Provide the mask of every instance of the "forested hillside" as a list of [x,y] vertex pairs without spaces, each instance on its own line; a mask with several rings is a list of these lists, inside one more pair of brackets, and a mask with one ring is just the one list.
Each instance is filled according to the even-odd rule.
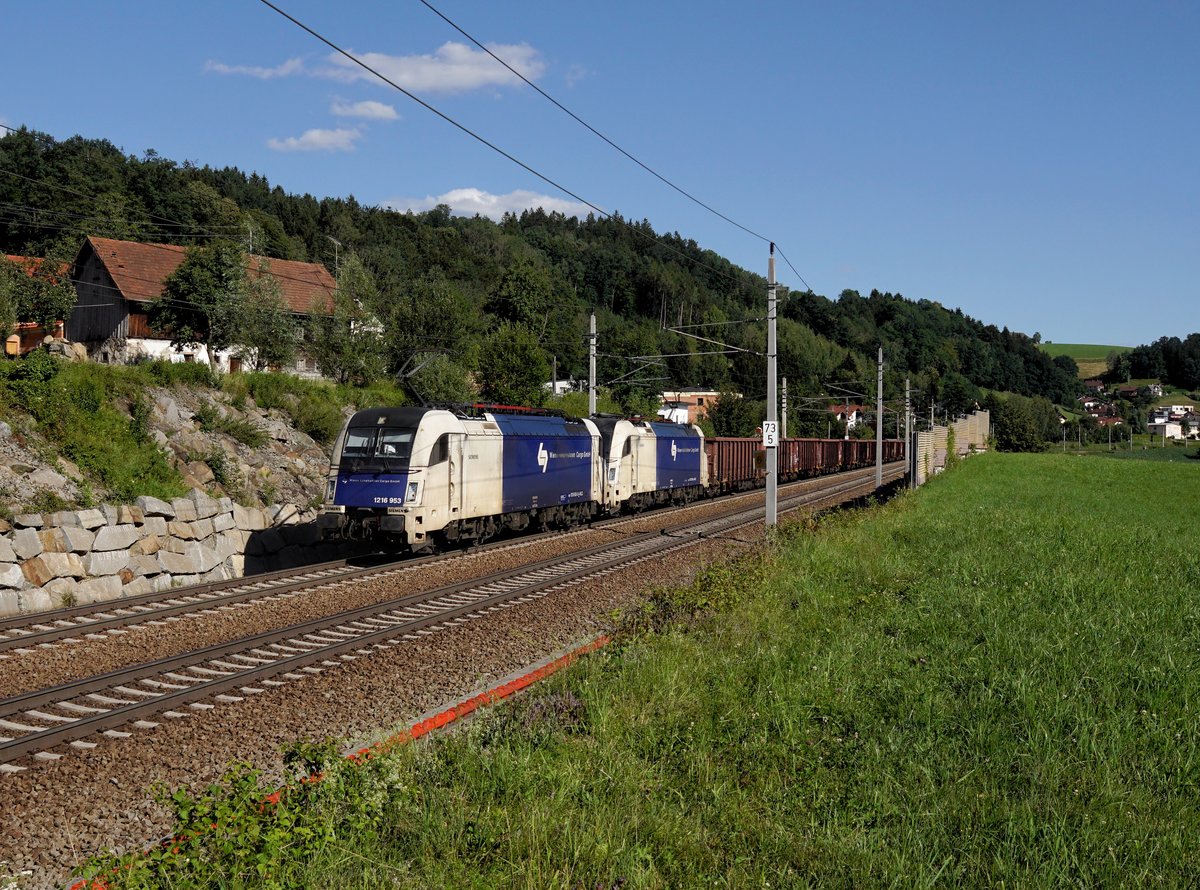
[[[674,387],[736,389],[750,401],[763,398],[766,281],[676,233],[657,233],[649,221],[565,217],[536,210],[496,221],[452,216],[445,206],[417,215],[364,206],[354,199],[292,195],[260,175],[177,162],[150,153],[133,157],[106,141],[76,137],[62,141],[23,128],[0,139],[0,248],[6,253],[70,258],[86,234],[200,246],[221,237],[265,256],[322,262],[342,276],[355,276],[354,294],[384,331],[380,372],[393,372],[435,352],[440,356],[426,366],[425,390],[435,396],[453,396],[472,379],[486,387],[513,384],[482,395],[535,402],[556,360],[559,379],[585,376],[587,312],[594,307],[599,319],[600,380],[627,409],[647,408],[649,394]],[[861,393],[874,391],[874,351],[882,344],[887,365],[886,395],[900,396],[908,374],[926,404],[932,398],[951,413],[971,407],[984,387],[1067,402],[1076,392],[1075,366],[1069,358],[1049,359],[1026,335],[982,323],[930,300],[912,301],[893,293],[843,291],[836,299],[781,289],[779,368],[793,395],[825,393],[830,382]],[[712,355],[715,346],[668,330],[687,326],[688,331],[747,351]],[[651,356],[665,356],[660,363],[638,370]]]

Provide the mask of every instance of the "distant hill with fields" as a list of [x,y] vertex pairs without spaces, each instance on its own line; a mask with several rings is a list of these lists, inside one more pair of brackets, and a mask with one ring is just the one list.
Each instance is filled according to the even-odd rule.
[[1062,355],[1068,356],[1075,360],[1078,366],[1080,379],[1087,379],[1100,376],[1107,370],[1106,359],[1111,352],[1125,353],[1132,351],[1132,347],[1112,345],[1056,343],[1042,342],[1039,347],[1053,358]]

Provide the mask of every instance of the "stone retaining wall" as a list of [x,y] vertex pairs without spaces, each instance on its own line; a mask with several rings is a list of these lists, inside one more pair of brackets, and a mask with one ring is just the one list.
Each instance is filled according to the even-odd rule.
[[10,523],[0,519],[0,616],[39,612],[68,605],[106,601],[193,584],[234,578],[278,568],[288,568],[334,558],[334,545],[322,545],[312,515],[291,504],[254,509],[241,506],[226,498],[215,499],[195,488],[187,496],[168,502],[150,497],[139,497],[134,505],[16,516]]

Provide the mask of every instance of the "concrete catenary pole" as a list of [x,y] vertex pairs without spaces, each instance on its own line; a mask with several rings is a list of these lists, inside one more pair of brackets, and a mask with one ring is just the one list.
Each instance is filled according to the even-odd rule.
[[910,378],[905,377],[904,427],[904,453],[909,468],[910,482],[913,482],[914,464],[912,454],[916,450],[912,448],[911,409]]
[[878,350],[877,373],[876,418],[876,488],[882,487],[883,477],[883,372],[884,368],[882,345]]
[[589,389],[588,410],[589,416],[594,416],[596,412],[596,347],[597,343],[596,324],[596,319],[594,311],[590,314],[589,333],[588,339],[589,345]]
[[[777,432],[776,359],[776,292],[774,246],[773,241],[770,245],[768,272],[767,387],[767,415],[766,420],[771,430]],[[765,524],[768,529],[773,528],[777,522],[777,476],[778,456],[775,441],[776,436],[772,436],[766,450],[766,491]]]

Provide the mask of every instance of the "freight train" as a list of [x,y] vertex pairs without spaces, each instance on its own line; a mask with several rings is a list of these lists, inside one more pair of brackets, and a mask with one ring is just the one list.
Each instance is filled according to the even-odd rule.
[[[366,409],[352,415],[335,442],[323,507],[318,521],[326,538],[373,539],[386,546],[422,551],[485,541],[503,532],[573,527],[602,516],[672,505],[761,486],[765,478],[765,451],[759,439],[706,438],[698,426],[604,416],[576,419],[545,410],[476,405],[450,408],[416,407]],[[862,440],[783,439],[777,455],[780,482],[871,465],[875,459],[875,442]],[[884,462],[903,458],[903,441],[884,441]]]

